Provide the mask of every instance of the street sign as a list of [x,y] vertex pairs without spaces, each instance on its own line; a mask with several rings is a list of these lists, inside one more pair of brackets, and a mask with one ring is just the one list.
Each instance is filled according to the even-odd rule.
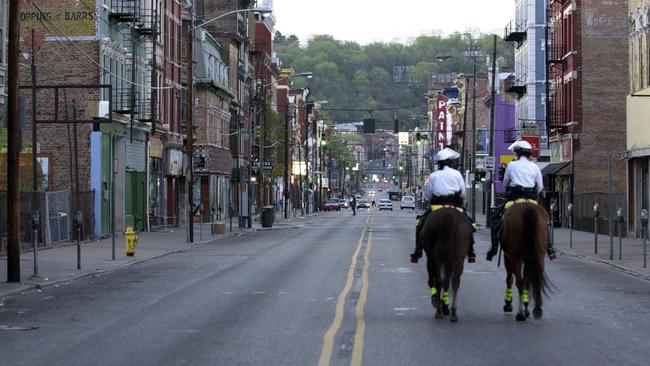
[[493,170],[495,165],[495,160],[494,156],[486,156],[484,159],[484,165],[486,170]]
[[619,159],[622,160],[626,160],[630,159],[631,155],[631,152],[629,151],[622,151],[624,152],[619,152]]
[[257,160],[256,160],[252,162],[252,168],[255,169],[259,169],[260,167],[260,162]]
[[[264,170],[268,170],[269,171],[273,170],[273,165],[272,161],[264,161]],[[259,161],[258,164],[259,166]]]

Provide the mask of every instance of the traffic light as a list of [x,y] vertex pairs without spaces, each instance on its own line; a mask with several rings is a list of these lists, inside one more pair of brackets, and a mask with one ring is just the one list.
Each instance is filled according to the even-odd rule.
[[415,136],[416,144],[420,145],[422,141],[421,140],[422,137],[420,133],[418,131]]
[[399,122],[397,118],[395,119],[394,120],[394,133],[399,133]]

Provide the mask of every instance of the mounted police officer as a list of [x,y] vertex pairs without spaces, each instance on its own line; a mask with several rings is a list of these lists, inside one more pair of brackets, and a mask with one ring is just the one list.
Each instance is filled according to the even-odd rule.
[[[545,195],[541,170],[531,159],[532,151],[532,147],[529,142],[522,140],[517,140],[508,149],[515,152],[517,158],[508,164],[503,179],[503,184],[506,188],[506,193],[507,201],[513,201],[519,199],[526,199],[537,200],[539,196],[544,197]],[[498,246],[498,234],[501,227],[501,218],[504,212],[505,202],[498,210],[492,218],[491,233],[491,247],[487,254],[486,259],[491,262],[493,256],[497,254]],[[551,260],[556,259],[556,254],[552,243],[548,243],[548,255]]]
[[[463,178],[460,172],[455,169],[460,154],[449,148],[445,148],[436,154],[438,165],[438,170],[430,174],[429,179],[425,187],[424,196],[428,199],[429,203],[428,207],[423,214],[419,215],[416,222],[416,245],[414,253],[411,254],[411,262],[417,263],[418,259],[422,257],[422,249],[419,245],[419,235],[422,227],[428,216],[431,212],[431,205],[453,205],[460,208],[464,207],[464,200],[466,192],[466,186]],[[475,255],[473,247],[474,242],[472,237],[472,243],[468,251],[468,262],[475,262]]]

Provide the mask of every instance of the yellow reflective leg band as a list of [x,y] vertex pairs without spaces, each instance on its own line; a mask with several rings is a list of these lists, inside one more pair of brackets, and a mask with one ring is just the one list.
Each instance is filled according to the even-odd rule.
[[434,287],[432,288],[431,289],[431,296],[435,296],[437,293],[437,289],[438,288]]
[[445,305],[449,305],[449,296],[448,292],[443,292],[443,301]]
[[522,301],[525,302],[529,302],[529,299],[528,290],[524,290],[522,294]]
[[507,288],[506,290],[505,297],[505,301],[512,301],[512,290],[511,288]]

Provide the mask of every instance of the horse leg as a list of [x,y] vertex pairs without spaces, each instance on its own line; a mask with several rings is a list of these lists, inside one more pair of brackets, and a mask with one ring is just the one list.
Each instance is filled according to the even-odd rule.
[[429,277],[428,284],[430,288],[431,294],[431,301],[432,305],[436,310],[435,314],[435,318],[438,319],[442,318],[441,302],[440,295],[440,284],[438,279],[439,271],[433,259],[427,254],[427,268]]
[[449,288],[450,282],[449,278],[445,275],[443,274],[442,276],[441,285],[443,289],[442,298],[442,312],[444,316],[448,316],[450,314],[449,303]]
[[504,262],[507,274],[506,277],[506,284],[505,299],[504,297],[505,304],[503,308],[503,312],[513,312],[512,301],[512,295],[513,275],[512,270],[510,264],[510,262],[506,259]]
[[518,312],[516,316],[516,321],[525,321],[526,318],[524,302],[528,302],[527,295],[527,290],[525,287],[524,279],[522,278],[521,261],[517,258],[512,258],[513,262],[515,262],[513,267],[516,280],[516,285],[518,289],[519,295],[519,305]]
[[522,294],[522,301],[524,305],[524,314],[527,319],[530,315],[530,312],[528,308],[529,306],[529,291],[530,285],[529,281],[525,278],[523,279],[524,287]]

